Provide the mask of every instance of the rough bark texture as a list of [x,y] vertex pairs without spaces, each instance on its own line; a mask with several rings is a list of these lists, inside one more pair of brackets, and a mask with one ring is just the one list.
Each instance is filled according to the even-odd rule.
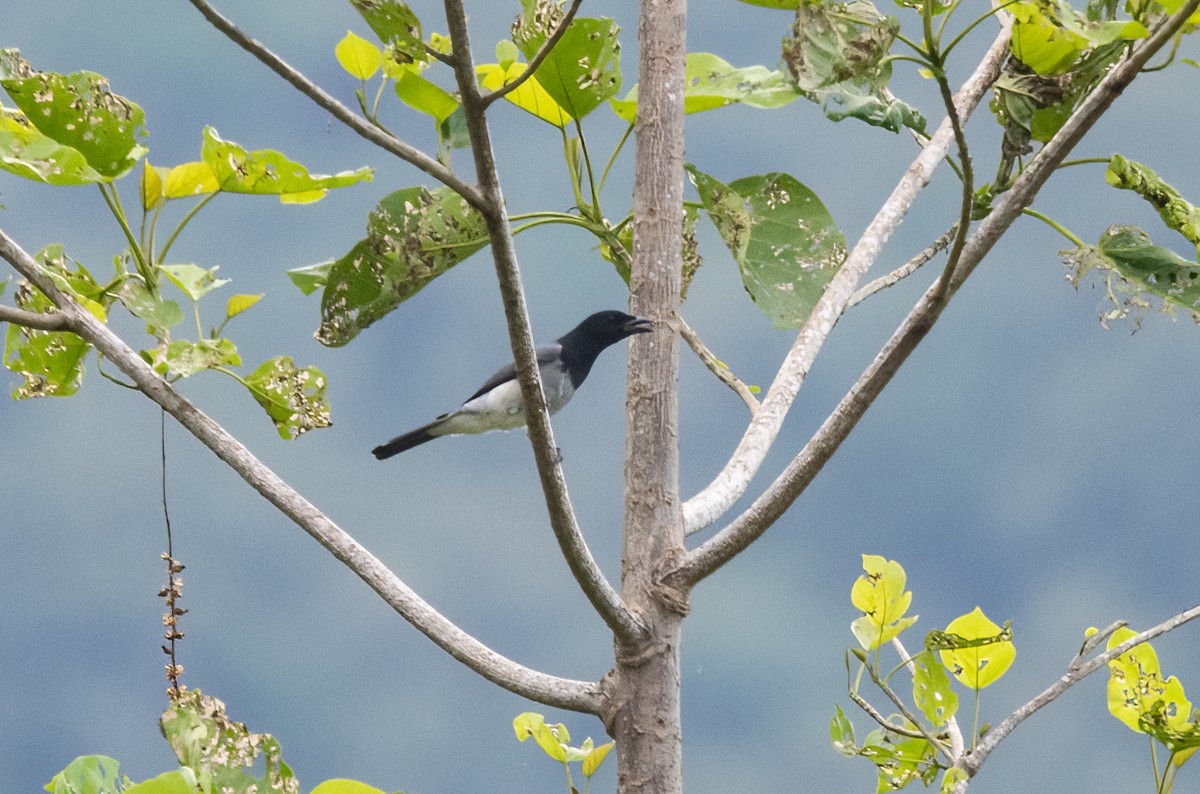
[[682,791],[679,639],[686,604],[658,584],[660,572],[683,552],[683,526],[678,484],[677,336],[670,323],[679,302],[683,211],[683,103],[686,0],[646,0],[642,5],[639,24],[640,64],[634,208],[634,260],[631,279],[632,312],[656,321],[656,333],[632,338],[627,398],[627,448],[625,528],[622,575],[622,597],[627,606],[640,614],[650,629],[646,636],[616,644],[616,669],[608,681],[610,700],[605,722],[618,744],[618,791],[675,794]]

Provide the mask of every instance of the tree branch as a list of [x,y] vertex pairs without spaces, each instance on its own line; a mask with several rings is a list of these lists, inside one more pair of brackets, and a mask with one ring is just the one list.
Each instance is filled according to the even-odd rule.
[[677,568],[663,577],[666,582],[677,587],[692,586],[738,554],[777,520],[808,485],[856,425],[871,404],[932,327],[949,301],[999,238],[1031,202],[1054,170],[1125,88],[1136,78],[1141,67],[1164,45],[1199,5],[1200,0],[1188,0],[1182,10],[1158,27],[1125,60],[1112,69],[1051,140],[1044,145],[966,243],[944,295],[940,279],[931,286],[807,444],[752,506],[709,540],[686,555]]
[[676,312],[675,317],[680,335],[684,339],[705,365],[720,381],[724,383],[738,395],[746,405],[753,417],[759,409],[760,405],[758,400],[748,386],[731,372],[729,368],[712,353],[680,314]]
[[[765,458],[801,385],[822,345],[845,310],[857,283],[875,261],[887,240],[899,225],[917,195],[928,183],[955,136],[951,119],[947,117],[909,168],[831,281],[801,330],[762,402],[761,406],[725,467],[705,489],[684,503],[685,528],[689,534],[702,529],[718,519],[742,496]],[[1000,66],[1007,53],[1009,27],[1005,26],[975,71],[959,91],[955,104],[964,123],[999,73]]]
[[643,628],[605,577],[587,547],[571,504],[543,393],[529,317],[509,220],[497,173],[488,127],[484,98],[480,95],[471,54],[465,11],[460,0],[445,0],[446,16],[455,59],[455,69],[474,154],[482,212],[486,219],[519,383],[525,406],[529,436],[547,505],[551,525],[570,570],[593,606],[611,630],[619,636],[629,638],[641,635]]
[[363,117],[355,113],[283,60],[264,45],[246,35],[229,20],[218,12],[205,0],[188,0],[211,24],[237,45],[252,55],[349,128],[365,139],[423,171],[452,189],[478,210],[483,211],[481,194],[477,188],[463,181],[449,168],[434,158],[379,128]]
[[852,294],[847,303],[847,309],[851,308],[872,295],[894,285],[915,272],[939,253],[949,247],[957,231],[957,223],[925,249],[907,262],[884,276],[878,278],[859,288]]
[[1078,682],[1136,646],[1168,632],[1200,617],[1200,605],[1182,612],[1126,641],[1086,663],[1069,667],[1067,672],[1052,685],[1020,708],[985,734],[973,751],[964,755],[956,765],[973,777],[990,754],[1020,723],[1056,699],[1068,689]]
[[573,20],[583,0],[574,0],[554,33],[544,41],[528,64],[524,72],[511,82],[480,98],[481,105],[485,110],[495,101],[514,91],[533,76],[535,72],[561,39]]
[[75,331],[73,324],[68,316],[61,312],[41,313],[25,311],[17,308],[0,305],[0,322],[8,322],[12,324],[40,331]]
[[499,686],[527,698],[551,706],[593,714],[600,713],[600,700],[598,684],[551,676],[523,666],[493,651],[433,609],[382,563],[259,460],[244,445],[178,393],[152,369],[134,350],[68,295],[58,290],[41,267],[1,229],[0,256],[50,298],[82,337],[134,381],[140,391],[162,407],[251,486],[366,582],[379,596],[411,624],[458,661]]

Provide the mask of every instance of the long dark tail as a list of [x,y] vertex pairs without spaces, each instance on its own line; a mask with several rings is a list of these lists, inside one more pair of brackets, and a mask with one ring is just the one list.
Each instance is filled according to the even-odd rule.
[[441,423],[437,421],[430,424],[396,437],[374,448],[372,452],[376,459],[383,460],[439,437],[430,432]]

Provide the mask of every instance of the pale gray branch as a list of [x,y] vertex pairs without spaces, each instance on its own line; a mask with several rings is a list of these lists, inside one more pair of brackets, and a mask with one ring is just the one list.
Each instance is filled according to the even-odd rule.
[[928,247],[904,264],[885,275],[873,280],[853,293],[847,303],[847,309],[856,305],[871,296],[898,283],[914,273],[921,267],[950,245],[957,231],[959,225],[955,224]]
[[489,680],[516,694],[552,706],[595,714],[601,710],[598,684],[555,677],[527,668],[493,651],[448,620],[422,599],[381,562],[260,461],[244,445],[178,393],[111,330],[79,305],[73,298],[58,291],[40,266],[4,232],[0,229],[0,255],[54,302],[79,335],[91,343],[135,383],[138,389],[161,406],[250,485],[365,581],[385,602],[450,655]]
[[[1001,723],[995,726],[984,735],[975,749],[964,755],[957,765],[973,777],[990,754],[1019,724],[1042,708],[1055,700],[1072,686],[1134,647],[1157,637],[1200,617],[1200,605],[1182,612],[1143,632],[1083,664],[1070,666],[1066,673],[1047,689],[1019,708]],[[1193,2],[1191,9],[1197,8]]]
[[[875,261],[887,240],[899,225],[917,195],[928,183],[954,138],[951,120],[947,117],[909,168],[833,278],[801,330],[743,437],[725,467],[705,489],[684,503],[685,528],[689,534],[704,528],[718,519],[742,496],[764,460],[819,350],[845,310],[857,283]],[[1006,25],[974,72],[956,95],[955,104],[963,124],[999,73],[1000,66],[1007,53],[1009,29]]]
[[747,385],[731,372],[729,368],[712,353],[681,315],[676,313],[675,317],[680,335],[688,344],[705,365],[721,382],[725,384],[739,396],[746,405],[752,417],[756,414],[760,406],[759,401]]
[[454,65],[472,144],[481,201],[480,210],[485,216],[519,382],[525,404],[529,436],[547,505],[551,526],[570,569],[587,597],[606,624],[619,636],[630,638],[643,633],[643,627],[623,603],[619,595],[603,574],[587,546],[571,504],[543,393],[523,287],[508,216],[499,181],[487,123],[485,98],[480,95],[472,59],[465,12],[460,0],[445,0],[446,16],[455,59]]
[[449,168],[434,158],[379,128],[363,117],[357,114],[310,80],[261,43],[245,34],[228,19],[215,10],[206,0],[188,0],[218,30],[360,136],[421,170],[451,188],[475,208],[482,211],[482,197],[475,187],[463,181]]
[[61,312],[40,313],[26,311],[12,307],[0,305],[0,322],[6,322],[36,330],[47,331],[74,331],[73,325],[69,317]]
[[947,303],[1011,224],[1018,218],[1063,159],[1120,94],[1136,78],[1142,66],[1157,52],[1200,4],[1200,0],[1189,0],[1184,9],[1160,26],[1108,74],[1057,133],[1035,156],[965,244],[946,291],[940,278],[922,296],[907,317],[803,449],[750,508],[706,542],[687,554],[675,570],[664,577],[672,586],[683,587],[693,585],[738,554],[771,526],[788,508],[822,468],[940,316]]

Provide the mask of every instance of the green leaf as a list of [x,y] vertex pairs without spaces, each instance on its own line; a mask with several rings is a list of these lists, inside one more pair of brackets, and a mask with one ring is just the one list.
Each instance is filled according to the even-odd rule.
[[[686,57],[684,100],[684,111],[687,115],[739,103],[758,108],[774,108],[786,105],[801,95],[783,72],[770,70],[763,66],[737,68],[715,55],[708,53],[689,53]],[[610,105],[617,116],[631,123],[635,120],[638,88],[636,84],[623,99],[609,99]]]
[[345,779],[331,779],[318,784],[309,794],[384,794],[386,793],[372,786],[358,781]]
[[725,241],[740,269],[744,286],[761,310],[771,318],[775,327],[781,329],[801,327],[846,256],[845,240],[827,210],[815,194],[790,175],[778,173],[746,177],[726,185],[688,165],[688,170],[709,216]]
[[942,662],[961,683],[973,689],[982,689],[999,679],[1011,665],[1016,655],[1015,647],[1011,641],[1011,631],[1007,627],[1003,629],[987,618],[977,606],[973,611],[954,619],[945,630],[945,634],[966,641],[958,643],[956,647],[940,651]]
[[[616,95],[621,86],[619,28],[611,18],[584,18],[576,17],[535,74],[538,82],[562,109],[576,119],[583,118],[603,102]],[[541,0],[526,4],[524,14],[518,17],[513,27],[513,40],[529,60],[533,59],[541,45],[557,28],[564,15],[561,0]]]
[[172,381],[190,376],[202,371],[215,368],[241,365],[241,359],[233,343],[227,339],[202,339],[197,342],[178,340],[142,353],[143,358],[161,375]]
[[78,756],[64,769],[53,777],[43,788],[53,794],[120,794],[129,779],[119,774],[119,762],[112,758],[99,755]]
[[195,794],[200,788],[196,773],[190,769],[185,767],[161,774],[154,778],[133,785],[125,789],[123,794]]
[[287,764],[283,762],[278,742],[269,734],[252,733],[244,724],[232,721],[227,716],[222,702],[197,690],[186,690],[174,701],[160,719],[160,728],[181,764],[193,770],[214,791],[245,792],[254,790],[279,794],[297,794],[300,786]]
[[318,340],[329,346],[341,346],[416,293],[431,281],[488,243],[485,219],[458,195],[445,186],[429,191],[420,187],[398,190],[381,200],[368,219],[367,236],[329,268],[322,298],[321,323],[317,333]]
[[399,98],[413,109],[433,117],[439,125],[446,121],[459,108],[460,103],[448,92],[423,77],[411,68],[400,68],[392,75],[395,82],[395,90]]
[[38,131],[20,112],[12,109],[0,107],[0,168],[27,179],[38,181],[53,185],[80,185],[108,180],[89,165],[84,155],[76,149],[63,145]]
[[145,136],[143,111],[138,105],[112,92],[105,77],[91,72],[80,72],[67,75],[36,71],[13,49],[0,50],[0,83],[29,122],[45,136],[80,153],[90,167],[106,181],[125,175],[147,151],[138,141]]
[[848,3],[815,0],[801,4],[797,9],[791,36],[783,41],[783,60],[799,90],[811,100],[822,105],[827,116],[835,121],[850,117],[894,131],[903,125],[922,132],[926,121],[914,108],[884,93],[892,74],[889,52],[899,30],[899,23],[895,18],[882,16],[871,3],[860,0]]
[[324,288],[327,283],[330,270],[335,264],[334,260],[288,270],[287,274],[295,286],[301,290],[305,295],[309,295],[319,289]]
[[194,301],[198,301],[209,292],[230,282],[228,279],[217,279],[215,274],[219,266],[208,269],[202,268],[193,264],[182,264],[178,265],[160,265],[159,268],[168,279]]
[[311,430],[331,426],[330,407],[326,398],[327,381],[321,370],[312,365],[302,370],[296,367],[290,356],[279,356],[265,362],[243,381],[254,397],[267,412],[283,439],[291,440]]
[[352,76],[362,80],[369,79],[378,71],[383,61],[383,53],[377,46],[348,30],[346,36],[335,46],[335,55],[342,68]]
[[914,701],[935,728],[944,725],[956,713],[958,706],[957,694],[952,690],[945,667],[936,660],[931,652],[925,651],[914,657],[913,687]]
[[523,742],[530,737],[534,738],[537,743],[549,757],[562,763],[567,763],[567,743],[571,740],[564,724],[550,725],[546,724],[542,715],[529,712],[521,714],[514,718],[513,725],[515,733],[519,741]]
[[853,726],[839,705],[835,705],[835,713],[830,723],[830,739],[835,750],[846,756],[853,756],[858,754],[858,748],[855,744]]
[[1149,167],[1114,154],[1111,158],[1106,173],[1106,179],[1110,185],[1122,189],[1132,190],[1154,206],[1167,226],[1177,231],[1193,244],[1200,246],[1200,209],[1185,200],[1177,190],[1163,180]]
[[213,172],[205,162],[189,162],[174,167],[168,170],[163,179],[163,193],[166,200],[215,193],[221,189]]
[[426,62],[429,57],[425,50],[420,20],[406,3],[395,0],[350,0],[350,3],[363,18],[383,43],[389,46],[403,62],[414,63]]
[[880,728],[869,734],[857,754],[866,758],[877,766],[877,792],[898,791],[914,781],[922,781],[927,787],[936,776],[939,769],[934,750],[924,738],[904,738],[891,734]]
[[800,6],[802,0],[739,0],[742,2],[751,5],[784,10],[794,10]]
[[460,106],[447,118],[438,125],[439,147],[445,151],[456,148],[467,148],[471,145],[469,131],[467,127],[464,109]]
[[183,319],[183,313],[177,302],[170,300],[165,300],[149,291],[139,279],[129,278],[124,281],[117,296],[118,300],[134,315],[148,324],[148,332],[156,336],[161,336],[163,331],[179,324]]
[[863,554],[863,565],[865,575],[858,577],[852,588],[851,603],[865,614],[851,623],[852,632],[865,650],[872,650],[889,641],[915,622],[917,617],[904,617],[911,603],[912,593],[905,590],[906,574],[899,562],[887,560],[881,556]]
[[[13,391],[12,398],[19,399],[52,396],[69,396],[75,394],[82,384],[84,359],[91,347],[84,339],[70,332],[36,330],[10,323],[5,334],[4,367],[24,377],[24,383]],[[61,245],[50,245],[39,252],[35,258],[59,288],[72,294],[94,314],[104,320],[105,310],[101,288],[82,265],[74,263],[65,256]],[[51,301],[26,281],[18,284],[14,297],[16,307],[33,313],[50,313],[56,310]]]
[[1096,246],[1087,246],[1062,252],[1061,256],[1070,269],[1070,278],[1076,287],[1085,275],[1097,269],[1110,272],[1106,285],[1106,295],[1113,307],[1100,315],[1103,325],[1114,319],[1124,319],[1132,313],[1138,325],[1145,311],[1151,308],[1151,298],[1159,300],[1163,311],[1168,313],[1180,307],[1200,319],[1200,264],[1185,259],[1168,248],[1152,244],[1148,235],[1137,227],[1113,225],[1104,232]]
[[261,195],[276,195],[285,203],[309,202],[319,200],[329,189],[347,186],[372,179],[373,170],[366,167],[329,176],[310,174],[304,166],[288,159],[278,151],[270,150],[247,151],[234,142],[222,140],[214,128],[206,126],[203,134],[202,159],[212,173],[220,190],[228,192]]
[[1008,7],[1014,21],[1010,49],[1014,55],[1038,74],[1058,74],[1068,71],[1090,44],[1085,37],[1063,26],[1057,14],[1047,14],[1041,3],[1033,2],[1017,2]]

